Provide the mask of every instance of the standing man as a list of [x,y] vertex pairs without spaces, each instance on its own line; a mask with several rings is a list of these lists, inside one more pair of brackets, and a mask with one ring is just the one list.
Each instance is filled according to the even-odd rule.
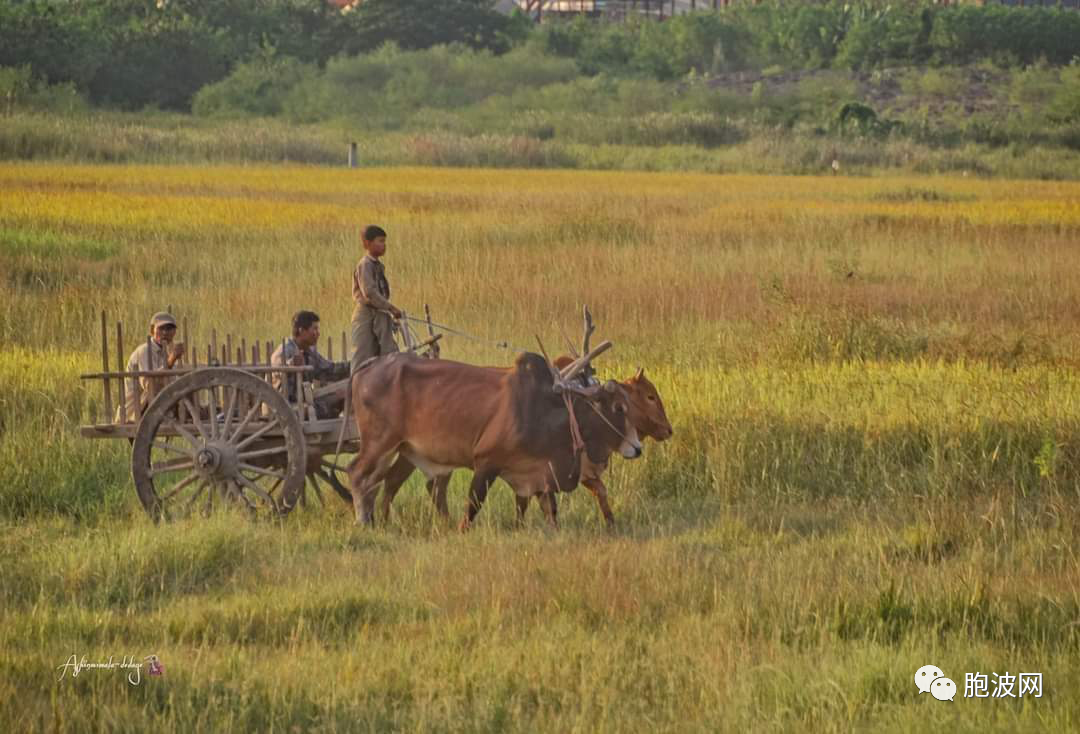
[[[317,313],[302,310],[295,314],[292,321],[292,337],[277,348],[271,357],[271,366],[312,366],[315,370],[303,374],[303,381],[321,380],[329,382],[346,379],[349,375],[349,364],[345,362],[335,363],[322,356],[316,348],[320,335],[320,319]],[[315,410],[318,418],[323,419],[339,414],[344,405],[344,395],[328,395],[315,400]],[[291,403],[297,400],[295,375],[274,372],[272,378],[273,387],[280,392],[285,381],[287,398]]]
[[362,232],[363,246],[366,252],[353,273],[352,291],[355,304],[352,322],[352,339],[354,350],[350,371],[355,372],[360,364],[369,358],[399,351],[393,336],[394,320],[401,318],[401,311],[390,302],[390,288],[380,259],[386,252],[386,233],[380,226],[370,225]]
[[[166,312],[159,312],[154,314],[150,322],[149,333],[150,339],[138,346],[130,355],[126,368],[127,372],[164,370],[172,369],[185,353],[185,345],[181,343],[173,343],[177,328],[175,317]],[[125,400],[123,414],[127,422],[137,422],[151,401],[165,386],[167,378],[147,376],[127,377]],[[117,409],[117,421],[121,418],[120,408]]]

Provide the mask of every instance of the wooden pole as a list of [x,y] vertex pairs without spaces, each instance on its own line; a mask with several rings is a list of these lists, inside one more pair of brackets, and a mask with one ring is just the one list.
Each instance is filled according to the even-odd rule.
[[[283,378],[281,382],[282,388],[282,394],[287,400],[287,396],[289,377],[288,375],[283,375]],[[282,337],[281,345],[282,355],[282,359],[284,359],[285,353],[285,349],[286,339]]]
[[[108,373],[108,362],[107,325],[107,319],[105,310],[101,311],[101,334],[102,356],[103,371]],[[111,380],[107,377],[103,379],[103,398],[104,402],[105,418],[108,423],[113,420],[113,415],[111,392]]]
[[[126,388],[125,381],[122,377],[119,382],[118,398],[120,407],[120,414],[121,418],[120,423],[127,424],[126,401]],[[118,321],[116,326],[118,366],[119,371],[124,371],[125,367],[123,351],[122,334],[122,322]]]
[[[185,348],[190,348],[189,338],[189,334],[187,318],[186,317],[182,319],[182,338]],[[184,361],[186,361],[186,357],[185,355]]]
[[233,353],[232,344],[233,341],[231,333],[227,333],[226,338],[225,351],[226,357],[223,361],[223,364],[228,364],[231,357]]
[[350,169],[358,167],[358,147],[356,142],[350,142],[348,150],[348,166]]
[[343,331],[341,335],[341,339],[342,361],[347,361],[349,360],[347,343],[346,338],[346,333]]
[[427,324],[427,328],[429,337],[434,336],[435,334],[432,321],[430,309],[429,305],[425,302],[424,307],[425,315]]

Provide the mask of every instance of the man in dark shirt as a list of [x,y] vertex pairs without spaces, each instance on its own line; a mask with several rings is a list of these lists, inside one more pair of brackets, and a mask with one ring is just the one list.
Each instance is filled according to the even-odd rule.
[[[292,327],[293,337],[283,342],[272,355],[271,364],[275,366],[312,366],[314,370],[304,374],[304,381],[319,380],[329,382],[346,379],[349,375],[349,362],[332,362],[321,355],[316,348],[320,335],[318,315],[311,311],[299,311],[294,315]],[[315,410],[318,418],[328,418],[340,414],[344,404],[341,396],[329,395],[315,400]],[[284,381],[287,398],[290,402],[296,402],[296,378],[288,373],[273,373],[272,380],[275,389],[281,391]]]

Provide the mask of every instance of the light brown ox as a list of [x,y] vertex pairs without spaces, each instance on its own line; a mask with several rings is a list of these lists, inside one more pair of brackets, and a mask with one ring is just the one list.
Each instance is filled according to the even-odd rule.
[[[639,439],[651,438],[660,443],[674,435],[662,401],[654,385],[644,374],[644,369],[639,369],[633,377],[618,383],[626,395],[629,405],[628,420],[634,427]],[[607,452],[602,461],[595,462],[583,454],[581,461],[580,481],[594,496],[606,523],[611,528],[614,524],[614,517],[607,499],[607,489],[601,478],[608,465],[611,452]],[[385,476],[382,499],[382,514],[384,522],[389,520],[393,499],[415,468],[406,462],[397,462]],[[450,475],[446,474],[427,481],[427,490],[439,514],[448,519],[447,491]],[[573,364],[573,357],[562,355],[553,362],[558,369],[563,369]],[[519,520],[523,518],[529,503],[529,498],[517,496]]]
[[[380,482],[395,466],[407,476],[416,466],[430,479],[446,478],[454,468],[471,468],[474,472],[462,529],[469,528],[481,508],[491,483],[501,476],[521,498],[539,497],[549,521],[557,527],[556,491],[572,491],[579,483],[581,464],[572,439],[570,415],[562,396],[556,393],[556,374],[541,355],[521,353],[511,368],[503,369],[474,366],[447,360],[427,360],[403,352],[374,360],[352,377],[353,408],[360,437],[360,452],[348,468],[358,523],[372,523],[375,493]],[[629,459],[641,455],[640,443],[627,419],[630,404],[617,384],[611,381],[601,388],[575,388],[570,397],[586,456],[599,463],[616,450]]]

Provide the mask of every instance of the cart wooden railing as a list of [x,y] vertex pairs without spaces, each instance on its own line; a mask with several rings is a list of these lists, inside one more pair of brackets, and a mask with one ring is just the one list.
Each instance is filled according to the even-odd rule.
[[[275,342],[233,338],[229,333],[220,342],[214,329],[204,351],[193,348],[185,319],[181,328],[188,354],[171,369],[128,370],[123,324],[116,322],[114,344],[110,344],[107,316],[101,313],[102,371],[81,375],[82,380],[100,383],[102,416],[93,400],[88,423],[79,427],[83,437],[127,439],[132,443],[132,473],[141,502],[154,520],[187,514],[199,506],[210,512],[215,503],[235,504],[254,513],[264,506],[278,516],[307,501],[308,488],[321,503],[324,485],[351,503],[343,468],[346,462],[330,454],[356,451],[356,429],[341,417],[318,419],[314,399],[324,391],[347,391],[347,380],[315,389],[303,378],[314,369],[309,366],[279,366],[270,364]],[[141,390],[140,381],[146,381],[154,393],[144,401],[140,392],[134,415],[125,408],[132,389]],[[342,333],[339,356],[346,359],[346,339]],[[327,339],[326,356],[333,359],[334,343]],[[289,382],[294,386],[294,401],[286,399]],[[114,356],[116,368],[110,368],[110,356]]]

